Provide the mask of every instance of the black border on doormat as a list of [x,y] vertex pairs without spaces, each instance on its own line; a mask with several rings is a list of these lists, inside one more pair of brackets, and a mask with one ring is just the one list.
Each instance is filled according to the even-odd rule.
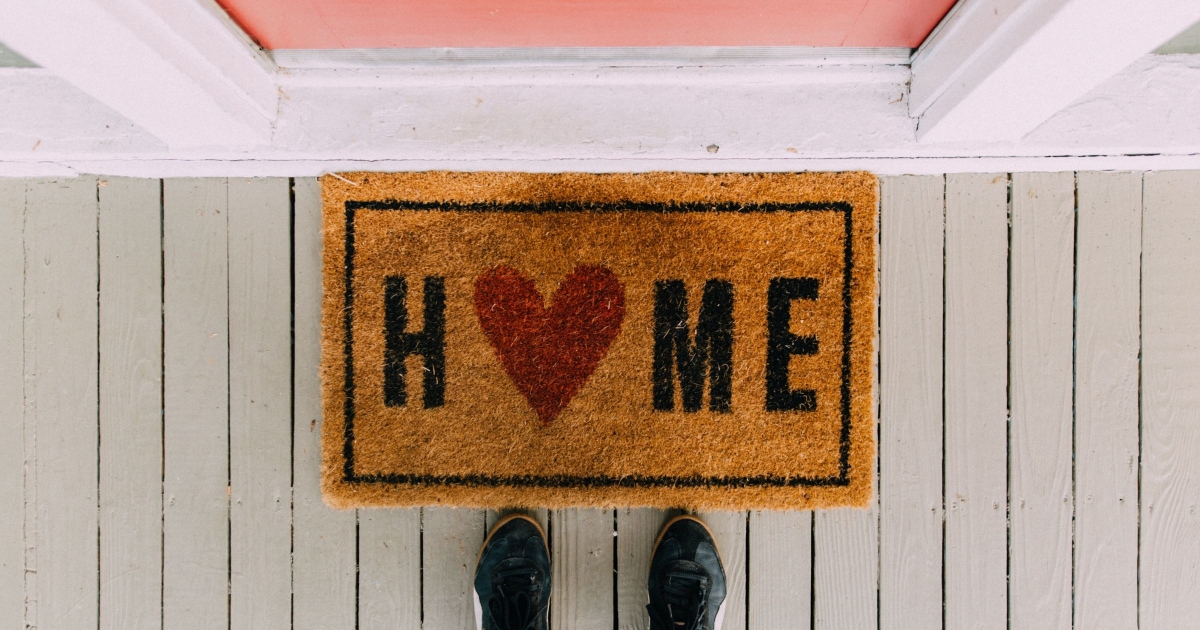
[[[847,202],[753,203],[721,202],[495,202],[421,202],[396,200],[376,201],[345,201],[345,292],[343,313],[345,374],[344,393],[343,481],[348,483],[383,484],[542,487],[688,487],[711,486],[743,487],[752,486],[849,486],[850,431],[851,427],[850,383],[851,367],[850,349],[853,325],[851,284],[854,261],[853,244],[853,206]],[[353,372],[353,281],[355,251],[355,217],[359,210],[383,211],[398,210],[423,211],[554,213],[563,212],[659,212],[735,212],[740,213],[814,211],[830,211],[843,213],[845,228],[843,298],[843,350],[841,370],[841,426],[839,475],[823,477],[788,477],[773,475],[730,477],[707,477],[698,475],[681,477],[632,475],[622,476],[529,475],[509,476],[481,475],[381,474],[359,475],[354,472],[354,400],[355,388]]]

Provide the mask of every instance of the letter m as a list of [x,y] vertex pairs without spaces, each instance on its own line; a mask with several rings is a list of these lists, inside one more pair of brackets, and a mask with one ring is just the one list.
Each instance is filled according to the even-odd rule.
[[653,370],[653,402],[655,410],[672,411],[675,407],[675,373],[677,369],[683,409],[686,413],[700,411],[705,379],[709,380],[709,410],[717,412],[730,412],[732,382],[733,310],[733,286],[729,281],[710,279],[705,283],[694,342],[691,338],[688,320],[688,300],[685,286],[682,280],[656,281],[654,316],[655,320],[655,340]]

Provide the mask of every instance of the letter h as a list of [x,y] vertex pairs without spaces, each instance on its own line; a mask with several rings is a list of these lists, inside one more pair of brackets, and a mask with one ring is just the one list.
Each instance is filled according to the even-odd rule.
[[445,371],[444,347],[445,327],[445,300],[444,281],[443,277],[427,276],[424,280],[424,329],[419,332],[407,332],[407,284],[404,276],[388,276],[385,280],[384,312],[385,324],[384,392],[385,405],[389,407],[404,407],[407,401],[406,378],[406,358],[413,354],[424,357],[423,400],[425,408],[441,407],[444,403]]

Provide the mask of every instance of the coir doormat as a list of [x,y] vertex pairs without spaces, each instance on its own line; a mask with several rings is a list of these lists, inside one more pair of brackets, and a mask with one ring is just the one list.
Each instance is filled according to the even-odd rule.
[[872,493],[877,183],[871,174],[632,174],[612,175],[433,172],[408,174],[349,173],[324,177],[323,486],[328,503],[340,507],[444,504],[468,506],[649,506],[718,509],[795,509],[866,505]]

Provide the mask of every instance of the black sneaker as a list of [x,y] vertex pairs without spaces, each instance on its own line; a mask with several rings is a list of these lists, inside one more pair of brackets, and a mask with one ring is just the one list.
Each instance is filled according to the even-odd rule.
[[494,526],[487,536],[477,560],[474,583],[476,625],[483,630],[546,630],[548,626],[548,612],[551,588],[550,560],[544,532],[535,520],[522,514],[513,514],[504,518]]
[[726,589],[726,579],[718,549],[711,533],[700,519],[685,515],[674,518],[664,526],[655,544],[650,568],[648,609],[651,630],[716,630],[720,628]]

